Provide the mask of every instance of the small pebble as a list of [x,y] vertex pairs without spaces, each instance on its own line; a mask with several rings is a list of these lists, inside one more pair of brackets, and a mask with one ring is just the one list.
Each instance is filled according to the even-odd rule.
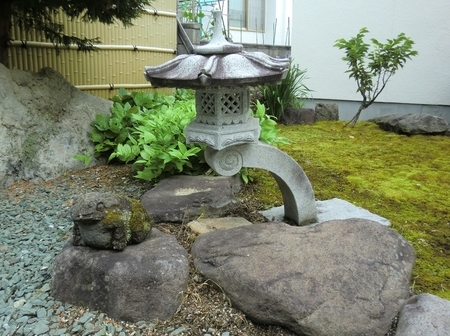
[[170,336],[173,336],[178,335],[185,331],[186,329],[185,327],[181,327],[176,329],[170,333]]
[[36,335],[41,335],[46,333],[49,331],[49,327],[46,321],[42,321],[42,320],[38,322],[33,329],[33,333]]

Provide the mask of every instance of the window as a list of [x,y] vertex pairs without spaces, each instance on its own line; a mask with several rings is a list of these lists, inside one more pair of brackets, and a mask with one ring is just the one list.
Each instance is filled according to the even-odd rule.
[[265,0],[229,0],[229,23],[230,27],[255,31],[265,31]]

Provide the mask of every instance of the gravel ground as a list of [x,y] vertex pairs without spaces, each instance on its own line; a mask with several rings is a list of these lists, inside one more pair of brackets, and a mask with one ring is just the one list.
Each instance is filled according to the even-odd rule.
[[[205,279],[192,268],[189,284],[179,310],[170,321],[144,321],[133,324],[111,319],[105,314],[54,300],[51,295],[51,271],[53,260],[71,234],[72,223],[69,217],[69,211],[73,197],[81,193],[92,191],[109,191],[126,195],[137,199],[152,186],[146,183],[133,178],[128,166],[109,166],[91,168],[78,172],[70,173],[51,181],[43,183],[19,182],[5,190],[0,191],[0,335],[118,335],[122,336],[135,335],[201,335],[206,336],[255,335],[294,335],[290,331],[277,327],[257,326],[247,320],[243,314],[232,307],[224,294]],[[188,249],[192,238],[185,225],[161,224],[155,227],[165,232],[176,235],[180,243]]]

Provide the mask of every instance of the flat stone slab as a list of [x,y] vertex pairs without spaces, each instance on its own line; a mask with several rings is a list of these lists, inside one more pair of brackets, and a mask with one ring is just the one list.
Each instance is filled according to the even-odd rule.
[[200,218],[189,223],[188,222],[188,226],[192,232],[198,234],[202,234],[213,231],[233,228],[246,225],[252,225],[252,223],[245,219],[241,217],[224,217],[222,218]]
[[[390,222],[385,218],[372,213],[365,209],[354,205],[344,200],[336,198],[330,200],[320,201],[316,201],[316,205],[318,214],[318,221],[312,225],[331,220],[355,218],[359,218],[371,220],[379,223],[383,225],[389,226]],[[284,206],[280,206],[264,211],[259,212],[270,221],[283,221],[284,213]]]
[[65,302],[86,307],[106,313],[112,318],[119,320],[132,322],[170,319],[181,304],[183,291],[187,288],[189,272],[189,262],[186,250],[180,246],[174,236],[165,234],[154,228],[149,238],[139,244],[129,245],[123,251],[103,250],[81,246],[74,246],[70,238],[54,261],[52,279],[52,294],[55,299]]
[[448,123],[443,118],[427,114],[413,114],[397,115],[393,114],[368,120],[380,126],[383,130],[409,135],[419,134],[442,135],[450,135]]
[[193,176],[179,175],[161,180],[155,187],[147,192],[141,197],[141,201],[149,215],[151,215],[155,223],[164,222],[188,222],[201,216],[210,217],[219,217],[230,209],[236,202],[234,195],[240,190],[241,184],[239,177],[235,176],[231,177],[219,176]]
[[393,230],[373,221],[361,219],[349,219],[324,222],[314,226],[291,226],[285,223],[268,223],[249,225],[226,230],[218,230],[200,235],[195,241],[191,249],[195,266],[200,272],[220,286],[234,305],[256,323],[285,326],[299,335],[330,336],[355,335],[376,336],[385,335],[398,311],[409,295],[409,282],[415,258],[414,250],[406,240]]

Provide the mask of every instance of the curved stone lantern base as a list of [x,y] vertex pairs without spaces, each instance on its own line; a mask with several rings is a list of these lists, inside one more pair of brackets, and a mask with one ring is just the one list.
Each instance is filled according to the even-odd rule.
[[221,150],[217,150],[207,147],[205,151],[205,158],[208,164],[219,174],[225,176],[231,176],[239,172],[244,167],[265,169],[271,172],[277,182],[282,194],[285,212],[285,217],[293,221],[298,225],[306,225],[312,223],[317,222],[317,212],[314,194],[309,180],[303,170],[297,162],[285,153],[272,146],[259,142],[257,143],[236,145],[225,148]]

